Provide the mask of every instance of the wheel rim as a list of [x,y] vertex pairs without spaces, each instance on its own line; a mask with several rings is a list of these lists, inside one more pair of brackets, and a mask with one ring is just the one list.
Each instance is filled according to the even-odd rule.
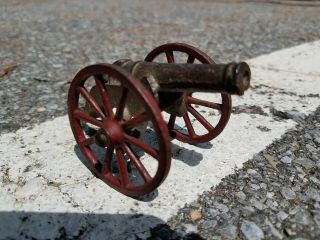
[[[231,111],[231,98],[229,94],[221,94],[221,103],[212,102],[200,99],[192,96],[193,92],[188,94],[184,94],[184,102],[187,108],[187,113],[182,116],[184,122],[186,127],[187,133],[185,133],[180,130],[175,128],[175,124],[177,116],[171,114],[168,123],[168,127],[171,137],[178,139],[180,141],[193,144],[205,142],[209,141],[218,136],[224,129],[230,117]],[[194,63],[196,59],[203,64],[216,64],[208,55],[196,48],[184,43],[169,43],[158,47],[153,50],[146,56],[145,61],[150,62],[154,61],[160,54],[165,54],[167,63],[174,63],[175,61],[174,52],[181,52],[187,54],[187,63]],[[191,104],[195,104],[204,107],[220,111],[220,117],[214,127],[205,117],[194,108]],[[204,134],[196,134],[193,124],[190,120],[190,114],[208,131]]]
[[[151,192],[160,185],[167,175],[170,168],[171,158],[171,146],[168,131],[166,131],[166,123],[162,118],[160,110],[152,95],[138,81],[118,67],[110,64],[98,64],[89,66],[83,69],[76,75],[71,84],[68,96],[68,113],[71,127],[76,140],[81,151],[84,156],[88,161],[91,169],[96,176],[121,193],[131,196],[140,196]],[[149,122],[153,125],[153,129],[157,143],[152,145],[130,135],[126,129],[127,129],[143,122]],[[104,84],[105,75],[117,80],[120,84],[121,88],[120,100],[114,109],[108,92],[108,86]],[[123,119],[123,115],[125,104],[129,97],[128,95],[133,96],[143,107],[144,111],[130,119]],[[156,162],[152,174],[142,160],[137,155],[134,149],[138,149]],[[102,103],[102,107],[87,89],[86,85],[89,81],[93,82],[99,91]],[[140,179],[138,183],[130,174],[127,167],[127,160],[130,160],[136,172]],[[80,100],[83,100],[97,116],[95,117],[85,112]],[[85,127],[88,125],[92,126],[95,133],[91,136],[87,136]],[[118,169],[118,173],[114,173],[112,169],[113,162]]]

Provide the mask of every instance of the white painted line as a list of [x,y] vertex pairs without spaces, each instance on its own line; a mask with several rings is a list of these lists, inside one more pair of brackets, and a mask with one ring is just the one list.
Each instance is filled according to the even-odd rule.
[[[270,107],[287,111],[295,110],[308,114],[320,105],[320,99],[312,95],[320,93],[320,75],[319,70],[320,42],[315,42],[276,52],[250,60],[252,67],[254,89],[248,91],[244,97],[233,97],[233,106],[248,105],[260,106],[268,116],[255,114],[233,114],[223,133],[217,138],[200,148],[173,140],[173,152],[181,152],[173,160],[168,178],[158,189],[159,195],[152,202],[140,202],[118,193],[94,177],[75,154],[75,142],[66,116],[42,124],[31,130],[21,129],[16,134],[11,133],[0,136],[0,186],[0,238],[10,237],[19,238],[19,232],[38,238],[49,238],[66,233],[69,237],[84,233],[86,238],[103,239],[107,236],[111,239],[121,239],[134,233],[142,234],[145,229],[159,223],[163,223],[186,203],[195,200],[199,194],[217,184],[224,177],[232,173],[235,166],[239,167],[250,158],[296,124],[291,120],[275,121],[269,112]],[[271,131],[260,131],[257,126],[267,127]],[[211,94],[203,94],[207,98],[212,98]],[[292,92],[287,95],[285,91]]]
[[[297,73],[307,75],[316,76],[320,76],[320,67],[318,62],[320,49],[320,41],[315,41],[310,43],[304,44],[286,49],[284,50],[276,51],[270,54],[260,56],[249,61],[250,66],[260,67],[265,69],[278,70],[282,70],[284,73],[287,72]],[[308,91],[312,91],[310,88]]]

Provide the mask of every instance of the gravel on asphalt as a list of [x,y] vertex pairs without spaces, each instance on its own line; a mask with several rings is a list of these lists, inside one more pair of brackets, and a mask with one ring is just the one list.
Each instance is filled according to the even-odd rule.
[[[10,1],[0,0],[0,71],[9,64],[18,65],[4,74],[1,72],[0,83],[0,134],[12,131],[25,126],[30,127],[58,116],[66,114],[67,104],[66,96],[70,82],[77,71],[87,65],[99,62],[112,62],[121,58],[141,59],[153,48],[166,42],[185,42],[197,46],[219,62],[243,60],[276,50],[320,39],[320,20],[319,7],[304,7],[245,2],[241,3],[232,2],[179,0],[152,1],[98,0],[92,1],[76,0],[64,1],[14,0]],[[150,239],[231,239],[239,238],[248,239],[320,239],[320,113],[320,108],[309,116],[302,116],[292,113],[273,112],[274,116],[296,119],[298,123],[297,127],[256,155],[234,174],[227,177],[217,186],[199,196],[198,200],[185,206],[166,224],[150,229]],[[262,109],[244,109],[236,108],[234,112],[258,112]]]
[[99,62],[113,62],[121,58],[143,59],[146,54],[158,45],[169,42],[187,42],[200,48],[219,62],[247,59],[279,49],[319,39],[320,35],[319,20],[320,22],[319,7],[298,7],[260,3],[239,3],[235,2],[178,0],[154,1],[97,0],[93,1],[75,0],[66,1],[58,0],[54,1],[44,0],[10,1],[0,0],[0,69],[9,64],[18,64],[17,67],[0,78],[0,134],[12,131],[25,126],[31,126],[67,113],[67,92],[71,80],[79,70],[87,65]]
[[[180,209],[178,213],[165,224],[156,227],[150,230],[150,239],[190,239],[247,239],[320,239],[320,121],[320,106],[316,112],[308,116],[303,123],[299,123],[296,127],[283,135],[281,139],[277,140],[244,164],[243,168],[235,170],[235,173],[224,178],[218,186],[213,186],[210,191],[204,192],[195,202],[191,203]],[[287,161],[281,161],[285,157]],[[197,217],[193,216],[197,211]],[[271,160],[275,164],[270,164]]]

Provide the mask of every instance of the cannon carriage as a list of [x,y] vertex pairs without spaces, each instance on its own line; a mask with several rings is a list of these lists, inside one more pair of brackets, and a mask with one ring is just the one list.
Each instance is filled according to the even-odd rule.
[[[201,51],[187,44],[173,43],[160,46],[149,53],[143,61],[119,60],[112,64],[97,64],[85,67],[76,75],[71,84],[68,96],[68,112],[71,127],[79,148],[89,164],[91,170],[99,178],[118,191],[129,196],[141,196],[149,193],[156,189],[164,180],[168,174],[171,163],[171,148],[170,139],[174,138],[185,143],[196,144],[209,141],[218,136],[223,130],[229,119],[231,111],[231,94],[243,95],[245,90],[249,89],[250,79],[250,67],[245,63],[216,64],[211,58]],[[197,105],[218,112],[216,122],[211,123],[205,114],[197,110]],[[195,96],[195,92],[207,92],[217,95],[220,100],[216,102],[205,99],[200,99]],[[180,54],[184,54],[186,63],[176,62],[176,57]],[[165,57],[166,62],[159,62],[160,57]],[[197,131],[198,125],[202,125],[202,131]],[[166,112],[167,116],[164,120],[162,112]]]

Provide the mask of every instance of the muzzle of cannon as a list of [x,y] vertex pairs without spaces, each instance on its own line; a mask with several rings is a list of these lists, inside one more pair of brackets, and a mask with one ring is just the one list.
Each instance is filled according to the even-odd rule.
[[[187,143],[196,144],[212,140],[220,134],[228,122],[231,111],[231,94],[242,95],[249,88],[251,75],[249,65],[244,62],[239,63],[217,64],[203,52],[186,44],[174,43],[160,46],[149,53],[144,61],[134,61],[126,59],[116,61],[114,64],[98,64],[89,66],[83,69],[76,75],[71,84],[68,96],[68,110],[71,127],[81,152],[89,162],[90,168],[96,176],[118,191],[130,196],[139,196],[147,194],[156,189],[166,177],[170,168],[171,158],[170,137]],[[200,99],[194,95],[198,92],[214,94],[221,97],[219,101],[213,102],[209,99]],[[210,122],[206,110],[197,111],[199,107],[211,111],[218,111],[215,116],[216,122]],[[175,57],[178,53],[188,56],[185,63],[175,62]],[[162,55],[166,57],[167,62],[158,62],[157,58]],[[169,114],[165,121],[161,113],[163,111]],[[142,160],[147,157],[146,163]]]

